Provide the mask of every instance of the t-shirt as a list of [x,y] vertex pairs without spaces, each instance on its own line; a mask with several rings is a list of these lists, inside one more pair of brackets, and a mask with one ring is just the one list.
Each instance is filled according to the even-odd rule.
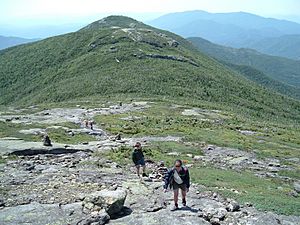
[[176,169],[175,168],[174,175],[174,181],[178,184],[182,184],[183,182]]
[[144,159],[144,156],[142,150],[140,149],[135,148],[132,154],[133,163],[134,161],[135,163],[139,161],[140,160]]

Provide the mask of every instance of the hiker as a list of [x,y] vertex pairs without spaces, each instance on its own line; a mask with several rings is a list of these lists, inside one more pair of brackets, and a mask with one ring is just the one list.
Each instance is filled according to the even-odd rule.
[[43,145],[46,146],[52,146],[51,141],[48,135],[49,134],[45,134],[43,138]]
[[92,129],[93,131],[93,127],[94,121],[89,121],[91,131]]
[[171,210],[175,210],[178,209],[178,201],[179,189],[181,189],[182,197],[182,205],[186,207],[186,195],[189,190],[190,185],[190,181],[189,172],[187,168],[183,166],[182,161],[178,159],[174,162],[174,166],[167,174],[165,179],[164,192],[167,192],[168,185],[171,188],[173,188],[174,196],[174,208]]
[[142,175],[143,177],[147,177],[146,173],[145,172],[146,167],[145,164],[144,155],[142,151],[141,143],[139,142],[138,142],[134,145],[134,149],[132,155],[132,159],[136,167],[137,171],[137,174],[140,178],[140,166],[142,166],[143,171]]
[[84,124],[87,129],[88,127],[88,120],[84,120]]

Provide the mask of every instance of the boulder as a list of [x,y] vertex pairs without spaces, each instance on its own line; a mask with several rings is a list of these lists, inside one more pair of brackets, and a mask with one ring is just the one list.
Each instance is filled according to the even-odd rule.
[[217,218],[212,218],[209,222],[213,225],[220,225],[220,220]]
[[226,211],[233,212],[239,211],[240,207],[240,206],[237,202],[233,201],[229,203],[226,208],[228,210]]
[[219,208],[218,207],[217,212],[214,216],[216,218],[220,220],[221,221],[223,221],[225,218],[227,214],[227,210],[224,208]]
[[100,212],[102,213],[92,214],[88,216],[88,217],[77,223],[77,225],[103,225],[107,223],[110,219],[110,216],[105,212]]
[[125,190],[121,189],[118,189],[114,191],[106,190],[98,191],[86,196],[83,203],[84,207],[92,211],[94,210],[92,209],[98,209],[100,208],[105,210],[109,215],[110,216],[114,215],[118,213],[122,210],[127,194]]
[[212,219],[214,219],[216,223],[214,224],[218,224],[217,223],[216,221],[220,221],[224,220],[225,216],[226,218],[227,212],[225,208],[219,208],[207,207],[202,210],[203,212],[203,217],[207,220],[211,222],[212,222]]

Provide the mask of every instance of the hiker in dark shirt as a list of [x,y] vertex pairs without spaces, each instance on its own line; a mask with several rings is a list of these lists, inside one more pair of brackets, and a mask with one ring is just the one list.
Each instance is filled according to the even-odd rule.
[[186,207],[186,195],[189,190],[190,185],[190,181],[189,172],[187,168],[182,166],[182,161],[180,160],[176,160],[174,164],[174,166],[167,174],[165,178],[164,191],[165,193],[167,190],[168,186],[170,186],[170,188],[173,188],[174,194],[174,202],[175,204],[173,210],[179,209],[178,208],[178,201],[179,189],[181,189],[182,197],[182,205]]
[[145,164],[144,155],[142,151],[141,143],[139,142],[137,142],[134,147],[134,149],[132,155],[132,159],[137,169],[137,175],[140,176],[140,166],[142,166],[143,170],[142,176],[145,177],[147,176],[145,172],[146,167]]

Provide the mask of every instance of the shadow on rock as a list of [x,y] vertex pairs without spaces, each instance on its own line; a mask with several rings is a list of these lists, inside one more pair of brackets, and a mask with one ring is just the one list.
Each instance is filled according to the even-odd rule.
[[114,219],[118,219],[128,216],[133,212],[132,209],[128,208],[130,207],[125,207],[125,205],[121,210],[121,211],[115,214],[111,215],[111,219],[114,220]]
[[189,211],[194,213],[198,213],[199,211],[200,210],[187,206],[185,206],[180,208],[177,210],[182,211]]

